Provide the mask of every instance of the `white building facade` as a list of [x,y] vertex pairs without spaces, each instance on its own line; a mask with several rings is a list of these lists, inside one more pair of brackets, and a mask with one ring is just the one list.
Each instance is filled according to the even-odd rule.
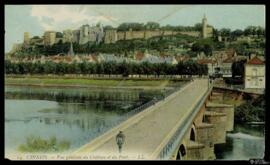
[[265,89],[265,66],[264,62],[257,57],[254,57],[246,63],[245,68],[245,88],[248,89]]

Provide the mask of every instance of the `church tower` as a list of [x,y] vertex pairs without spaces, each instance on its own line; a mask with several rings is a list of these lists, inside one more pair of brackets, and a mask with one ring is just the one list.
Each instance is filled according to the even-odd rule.
[[70,49],[68,53],[68,55],[73,56],[74,56],[73,45],[71,41],[70,43]]
[[202,20],[202,36],[203,38],[207,38],[207,19],[204,13],[204,16]]

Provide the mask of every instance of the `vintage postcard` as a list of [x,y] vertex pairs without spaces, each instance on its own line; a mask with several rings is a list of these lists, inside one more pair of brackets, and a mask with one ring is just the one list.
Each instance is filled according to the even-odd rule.
[[265,152],[265,50],[266,44],[265,5],[88,5],[12,5],[4,5],[5,13],[5,117],[5,158],[12,160],[245,160],[254,163],[264,162]]

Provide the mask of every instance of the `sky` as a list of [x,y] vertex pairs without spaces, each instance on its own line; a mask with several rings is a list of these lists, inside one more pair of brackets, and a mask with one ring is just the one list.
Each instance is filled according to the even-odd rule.
[[238,29],[243,29],[250,25],[265,27],[265,5],[5,5],[5,52],[10,51],[14,43],[23,43],[23,32],[29,32],[31,37],[38,35],[38,36],[42,36],[44,31],[49,30],[62,31],[66,29],[77,29],[84,24],[94,25],[99,22],[103,25],[110,25],[115,27],[124,22],[134,22],[145,23],[151,21],[158,22],[161,26],[169,24],[173,25],[192,26],[197,23],[200,23],[204,14],[206,15],[209,24],[213,26],[217,29],[225,28],[229,28],[233,30]]

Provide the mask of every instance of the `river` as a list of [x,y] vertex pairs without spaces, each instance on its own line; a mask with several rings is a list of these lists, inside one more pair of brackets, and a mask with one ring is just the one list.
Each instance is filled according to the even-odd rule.
[[220,144],[215,146],[215,150],[216,158],[219,160],[240,160],[259,159],[263,159],[264,155],[265,142],[264,131],[264,125],[257,125],[239,124],[235,124],[234,131],[230,133],[227,133],[226,140],[226,144]]
[[20,145],[27,143],[27,138],[34,137],[39,137],[43,139],[49,139],[54,136],[59,141],[64,140],[70,143],[69,149],[63,152],[70,152],[78,148],[110,128],[111,128],[114,123],[122,119],[124,114],[137,107],[146,103],[154,97],[161,95],[161,91],[157,90],[129,89],[108,89],[86,88],[66,88],[40,87],[6,86],[5,89],[5,152],[10,153],[19,152],[18,149]]

